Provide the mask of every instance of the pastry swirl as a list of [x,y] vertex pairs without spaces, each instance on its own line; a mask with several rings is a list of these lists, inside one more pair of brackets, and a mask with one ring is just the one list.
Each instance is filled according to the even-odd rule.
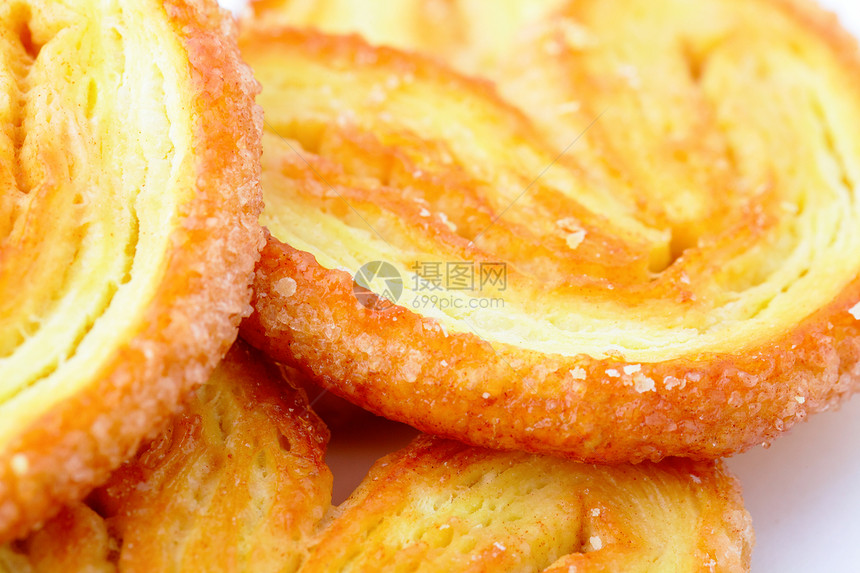
[[[470,12],[473,2],[457,3],[454,48],[437,52],[419,37],[412,45],[437,59],[369,45],[360,39],[267,25],[270,12],[249,23],[241,47],[264,87],[264,223],[271,233],[255,278],[255,310],[242,335],[277,359],[299,365],[329,389],[375,412],[433,433],[494,447],[550,452],[592,461],[654,460],[671,455],[712,459],[771,440],[810,413],[831,408],[856,389],[860,375],[860,223],[858,203],[860,100],[857,46],[831,17],[809,3],[772,1],[589,1],[542,3],[526,21],[522,2]],[[389,263],[401,277],[403,293],[391,304],[369,308],[354,296],[353,275],[373,260]],[[436,271],[449,265],[503,265],[507,283],[452,289]],[[484,30],[485,44],[476,44],[464,30]],[[495,81],[459,74],[439,60]]]
[[748,571],[753,533],[735,481],[720,463],[672,459],[657,463],[599,467],[546,456],[490,451],[423,435],[401,451],[380,459],[346,502],[338,507],[330,506],[332,477],[323,460],[327,431],[309,407],[303,393],[292,388],[257,353],[238,343],[212,376],[162,434],[117,471],[84,502],[74,503],[24,540],[0,548],[0,572],[31,573],[59,571],[243,571],[316,572],[412,570],[423,571],[639,571],[653,564],[670,571]]
[[230,571],[279,572],[295,571],[305,558],[310,541],[331,500],[331,475],[323,460],[328,431],[308,406],[305,394],[285,383],[275,367],[264,362],[257,352],[238,342],[205,385],[201,386],[164,432],[113,473],[107,483],[95,490],[87,500],[68,506],[54,519],[22,541],[0,548],[0,571],[26,572],[81,571]]
[[721,463],[671,459],[658,464],[596,466],[545,456],[487,450],[422,435],[405,449],[380,460],[323,531],[301,573],[383,570],[426,571],[544,571],[553,573],[611,571],[748,571],[752,544],[752,529],[735,480],[727,474]]
[[0,5],[0,186],[0,441],[0,541],[18,536],[68,502],[81,498],[124,460],[175,411],[187,391],[205,381],[236,336],[240,318],[249,312],[250,282],[262,237],[257,218],[262,206],[259,186],[260,114],[253,101],[258,87],[239,56],[232,25],[215,3],[203,0],[121,0],[114,2],[70,2],[10,0]]

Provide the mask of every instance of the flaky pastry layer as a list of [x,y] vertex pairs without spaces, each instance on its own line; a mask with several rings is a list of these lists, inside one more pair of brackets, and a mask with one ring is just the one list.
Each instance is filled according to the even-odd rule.
[[543,571],[555,573],[609,571],[748,571],[753,532],[736,483],[720,463],[670,459],[658,464],[597,466],[549,457],[487,450],[423,435],[403,450],[379,460],[353,495],[338,508],[301,571],[310,572],[393,570],[424,572],[461,571]]
[[116,2],[11,1],[0,5],[0,182],[0,377],[0,541],[10,540],[56,512],[60,506],[81,498],[159,429],[190,389],[205,381],[236,336],[239,320],[248,313],[249,285],[262,237],[257,219],[262,207],[259,180],[261,115],[253,100],[259,88],[237,51],[234,25],[213,1],[202,0],[123,0]]
[[323,460],[327,431],[308,406],[305,394],[239,342],[207,383],[196,391],[184,411],[83,503],[72,504],[24,540],[0,547],[0,572],[31,573],[62,571],[250,571],[254,572],[439,571],[748,571],[753,533],[736,483],[720,463],[671,459],[659,463],[599,467],[545,456],[492,451],[427,436],[419,437],[403,450],[381,459],[343,505],[331,508],[332,477]]
[[313,535],[331,502],[331,475],[323,460],[329,431],[309,409],[304,392],[291,388],[258,353],[237,342],[209,380],[194,393],[183,411],[170,422],[166,430],[112,474],[107,483],[94,491],[86,501],[69,506],[28,538],[0,549],[0,568],[18,572],[93,571],[228,571],[283,572],[296,571],[305,558]]
[[[459,20],[449,44],[385,27],[378,39],[425,51],[425,56],[371,46],[360,39],[272,26],[275,10],[249,21],[240,46],[264,87],[261,101],[267,117],[263,178],[267,206],[261,219],[272,233],[256,274],[254,312],[242,332],[255,346],[312,374],[320,383],[368,409],[427,431],[487,446],[557,453],[592,461],[656,460],[665,456],[720,457],[771,440],[810,413],[831,408],[856,389],[860,375],[860,211],[858,207],[860,94],[857,46],[829,15],[805,2],[713,0],[694,4],[678,1],[598,0],[479,7],[477,2],[449,3]],[[391,264],[403,290],[391,304],[370,305],[354,292],[353,276],[374,260]],[[319,9],[305,23],[343,29],[348,11]],[[504,283],[479,273],[495,265],[504,269]],[[382,296],[390,285],[378,279],[372,290]],[[353,26],[373,36],[375,21]]]

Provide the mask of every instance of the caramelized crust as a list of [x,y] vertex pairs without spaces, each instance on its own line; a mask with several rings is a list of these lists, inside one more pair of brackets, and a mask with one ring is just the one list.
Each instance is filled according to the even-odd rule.
[[[426,431],[484,446],[554,453],[590,461],[634,461],[672,456],[719,458],[771,440],[808,414],[833,407],[856,389],[860,375],[860,216],[856,187],[860,174],[860,79],[856,45],[828,14],[805,2],[712,0],[694,3],[675,0],[590,0],[495,6],[473,2],[442,2],[457,14],[451,45],[410,36],[409,27],[362,21],[350,2],[326,3],[291,22],[355,30],[433,57],[372,46],[358,38],[280,27],[272,3],[247,25],[239,45],[263,85],[265,119],[263,183],[267,206],[261,219],[271,233],[255,278],[254,314],[243,325],[243,337],[275,358],[303,369],[326,387],[363,407]],[[368,308],[354,295],[353,275],[372,261],[388,261],[402,278],[403,293],[391,303]],[[446,275],[428,276],[427,265],[445,271],[447,264],[504,265],[507,283],[451,288]]]
[[380,460],[351,497],[337,511],[304,567],[303,573],[353,571],[549,571],[553,573],[611,571],[743,571],[749,568],[752,534],[749,516],[743,507],[737,485],[720,463],[672,459],[656,465],[593,466],[549,457],[472,448],[455,442],[423,436],[401,451]]
[[306,556],[308,544],[331,501],[331,475],[323,460],[328,431],[308,408],[304,393],[290,387],[257,353],[238,343],[206,384],[197,390],[182,413],[175,417],[166,430],[111,476],[108,483],[94,491],[87,503],[74,504],[24,540],[0,550],[0,570],[44,572],[65,571],[224,571],[283,572],[296,571]]
[[491,451],[423,435],[403,450],[379,460],[349,499],[339,507],[331,508],[331,476],[323,460],[327,431],[308,408],[304,393],[289,386],[253,352],[239,344],[165,432],[124,465],[84,503],[73,504],[22,541],[0,548],[0,572],[33,573],[60,571],[273,571],[306,573],[352,571],[655,571],[748,571],[753,534],[736,482],[720,463],[670,459],[657,464],[594,466],[547,456]]
[[137,450],[143,438],[154,435],[191,389],[206,380],[237,334],[239,320],[249,312],[250,281],[261,244],[259,170],[261,115],[253,100],[259,88],[237,52],[234,26],[213,0],[124,0],[110,3],[11,0],[0,5],[0,157],[0,338],[0,541],[19,536],[66,504],[82,498]]

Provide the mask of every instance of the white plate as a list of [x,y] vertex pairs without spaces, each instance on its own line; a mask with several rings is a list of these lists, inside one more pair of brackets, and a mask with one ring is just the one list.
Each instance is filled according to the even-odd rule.
[[[753,556],[753,573],[823,572],[834,573],[860,571],[860,427],[860,400],[855,400],[836,413],[819,414],[781,438],[768,450],[759,448],[729,460],[729,465],[742,481],[746,503],[753,517],[757,540]],[[335,502],[342,501],[359,481],[376,458],[405,444],[415,431],[383,420],[368,422],[360,436],[352,432],[334,432],[327,459],[335,475]],[[823,4],[839,14],[845,27],[860,37],[860,0],[821,0]],[[234,9],[244,5],[244,0],[221,0],[224,5]]]

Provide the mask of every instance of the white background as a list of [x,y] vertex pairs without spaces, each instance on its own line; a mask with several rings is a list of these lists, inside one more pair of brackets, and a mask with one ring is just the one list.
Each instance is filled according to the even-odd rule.
[[[729,460],[729,464],[743,484],[746,504],[753,517],[757,539],[752,568],[753,573],[829,572],[860,572],[860,397],[838,412],[814,415],[809,422],[796,427],[767,450],[759,448]],[[336,477],[335,498],[339,502],[358,481],[377,456],[406,442],[409,432],[380,422],[368,428],[361,441],[335,433],[328,458]],[[860,36],[860,0],[820,0],[822,4],[838,12],[845,27]],[[233,8],[244,5],[244,0],[221,0],[224,5]]]

